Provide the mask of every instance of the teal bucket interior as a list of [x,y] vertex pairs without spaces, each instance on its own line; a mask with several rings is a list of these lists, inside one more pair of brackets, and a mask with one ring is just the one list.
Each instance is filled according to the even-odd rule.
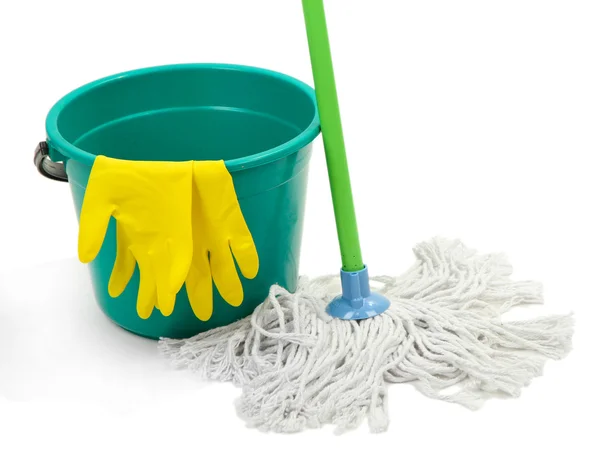
[[118,298],[109,297],[107,287],[116,254],[115,224],[112,220],[100,254],[89,266],[97,302],[109,318],[126,330],[151,338],[184,338],[240,319],[248,315],[267,297],[270,285],[279,284],[291,290],[296,289],[309,162],[313,143],[320,131],[316,102],[313,89],[300,81],[283,74],[253,67],[217,64],[182,64],[142,69],[119,74],[96,81],[71,92],[52,108],[45,123],[51,159],[65,163],[76,211],[79,216],[90,171],[96,155],[131,160],[183,161],[194,160],[224,160],[232,175],[241,207],[256,244],[260,260],[259,274],[254,280],[246,280],[240,275],[244,288],[244,301],[240,307],[228,306],[214,288],[214,313],[210,320],[202,323],[192,312],[184,288],[179,292],[174,313],[166,318],[156,309],[148,320],[137,317],[136,304],[139,276],[137,271],[124,293]]

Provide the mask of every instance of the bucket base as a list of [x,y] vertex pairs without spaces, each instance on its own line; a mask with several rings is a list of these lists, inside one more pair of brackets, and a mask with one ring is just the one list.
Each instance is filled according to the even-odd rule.
[[108,321],[119,329],[126,332],[142,338],[157,341],[162,337],[156,335],[143,333],[136,330],[123,325],[111,317],[103,310],[102,312]]

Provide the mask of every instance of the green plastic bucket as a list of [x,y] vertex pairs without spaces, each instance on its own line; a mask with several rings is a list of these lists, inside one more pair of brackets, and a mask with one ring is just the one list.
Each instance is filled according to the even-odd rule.
[[155,339],[160,337],[185,338],[235,321],[247,316],[267,297],[270,286],[277,283],[293,291],[297,282],[308,171],[313,141],[321,133],[314,90],[306,84],[283,74],[254,67],[218,64],[181,64],[142,69],[110,76],[83,86],[64,97],[49,112],[46,122],[47,139],[37,147],[35,161],[40,173],[57,180],[68,180],[78,217],[95,155],[131,160],[183,161],[190,160],[224,160],[232,175],[242,211],[255,240],[260,260],[259,275],[251,281],[241,277],[245,296],[241,307],[227,305],[214,288],[214,312],[210,320],[202,322],[193,314],[184,287],[178,294],[175,309],[171,316],[165,317],[157,309],[147,321],[139,318],[135,309],[140,276],[137,270],[124,293],[118,298],[109,297],[107,286],[116,255],[115,222],[112,218],[101,252],[89,266],[96,300],[105,314],[118,325],[136,334]]

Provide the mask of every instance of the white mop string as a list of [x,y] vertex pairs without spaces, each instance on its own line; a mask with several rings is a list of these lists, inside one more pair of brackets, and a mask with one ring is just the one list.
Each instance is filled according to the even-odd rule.
[[333,423],[339,431],[355,428],[366,418],[373,432],[385,431],[388,426],[386,383],[412,382],[425,396],[452,402],[474,409],[494,395],[516,397],[533,378],[540,375],[546,359],[560,359],[570,351],[573,329],[573,316],[549,316],[531,320],[504,322],[500,316],[514,306],[543,303],[540,283],[510,281],[511,267],[502,255],[478,255],[458,241],[435,239],[417,246],[414,250],[417,261],[404,275],[375,277],[372,282],[381,284],[378,290],[392,300],[391,308],[381,316],[358,322],[333,319],[324,313],[325,306],[339,286],[339,276],[329,276],[310,280],[302,278],[295,294],[273,285],[267,299],[250,317],[222,328],[215,329],[186,340],[161,340],[159,349],[178,367],[189,367],[206,379],[232,382],[243,389],[237,404],[239,413],[252,427],[279,432],[294,432]]

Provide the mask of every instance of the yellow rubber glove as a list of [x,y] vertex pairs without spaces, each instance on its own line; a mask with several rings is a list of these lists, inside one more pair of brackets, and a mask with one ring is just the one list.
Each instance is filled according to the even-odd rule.
[[94,260],[102,246],[111,216],[117,220],[117,254],[108,289],[111,296],[116,298],[123,292],[132,276],[137,262],[140,273],[140,281],[137,303],[137,313],[143,319],[148,319],[156,305],[164,316],[168,316],[173,312],[176,294],[182,287],[188,274],[193,255],[191,213],[193,181],[193,162],[154,162],[121,160],[98,156],[95,160],[88,183],[80,217],[79,232],[79,258],[81,262],[88,263]]
[[226,302],[237,308],[243,301],[244,293],[234,261],[234,256],[244,277],[250,279],[257,275],[259,267],[259,259],[255,245],[240,208],[231,176],[223,161],[203,161],[194,163],[194,185],[192,199],[193,211],[192,215],[194,248],[193,261],[186,282],[186,289],[191,306],[196,316],[203,321],[210,319],[213,311],[213,280],[220,294]]

